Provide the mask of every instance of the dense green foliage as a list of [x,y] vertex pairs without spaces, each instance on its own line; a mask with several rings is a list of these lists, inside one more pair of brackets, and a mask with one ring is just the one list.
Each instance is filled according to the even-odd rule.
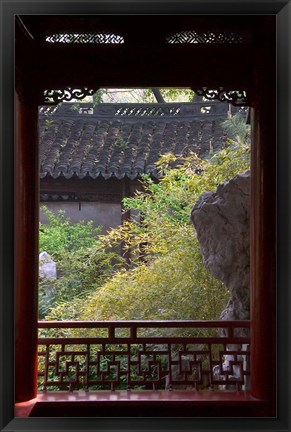
[[124,202],[126,209],[134,211],[132,219],[116,229],[111,230],[106,236],[99,236],[101,243],[97,242],[90,250],[93,262],[101,251],[113,249],[122,244],[124,249],[130,251],[131,260],[127,270],[121,269],[101,284],[94,276],[91,280],[93,288],[84,302],[77,298],[59,305],[50,312],[48,319],[74,319],[95,320],[138,319],[217,319],[227,303],[228,293],[224,285],[210,276],[203,265],[199,246],[194,229],[189,220],[190,211],[196,199],[205,191],[215,191],[219,184],[248,169],[250,161],[249,146],[249,134],[242,119],[237,116],[224,122],[232,137],[228,146],[214,154],[207,160],[201,160],[194,153],[184,158],[175,155],[167,154],[160,159],[159,166],[163,173],[161,181],[157,184],[145,175],[142,180],[143,192],[137,192],[133,198],[127,198]]
[[61,210],[56,215],[42,205],[41,210],[48,220],[47,224],[40,223],[40,237],[39,246],[40,252],[46,251],[57,264],[58,278],[56,281],[40,280],[39,287],[39,315],[41,319],[60,303],[69,302],[74,299],[83,298],[95,289],[94,287],[103,283],[107,278],[111,276],[118,267],[123,261],[119,255],[113,252],[105,251],[99,235],[100,228],[95,228],[92,221],[88,222],[81,221],[75,224],[71,223],[70,219],[66,217],[65,212]]
[[80,302],[76,304],[64,305],[51,313],[51,318],[60,319],[65,315],[71,319],[95,320],[142,319],[211,319],[215,312],[215,319],[227,300],[227,290],[217,281],[213,280],[203,267],[199,248],[195,242],[195,236],[192,226],[185,230],[183,237],[171,238],[176,241],[174,247],[168,253],[155,258],[150,264],[142,263],[129,270],[120,271],[111,279],[89,296],[85,303]]
[[67,252],[76,252],[87,248],[94,245],[97,240],[98,242],[98,235],[100,231],[99,227],[95,228],[92,221],[87,222],[81,221],[75,224],[72,224],[69,218],[65,216],[65,211],[59,210],[56,215],[45,206],[41,206],[41,210],[49,223],[40,223],[40,231],[39,248],[40,252],[45,251],[51,255],[56,260],[62,258],[63,254]]

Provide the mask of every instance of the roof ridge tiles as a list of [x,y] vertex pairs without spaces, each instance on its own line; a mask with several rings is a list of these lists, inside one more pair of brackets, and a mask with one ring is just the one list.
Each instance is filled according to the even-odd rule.
[[176,115],[172,119],[164,117],[132,118],[124,115],[118,118],[113,118],[109,121],[105,120],[87,119],[89,115],[81,117],[77,115],[69,121],[64,121],[54,114],[50,118],[54,120],[54,124],[47,125],[48,117],[40,116],[40,178],[49,176],[56,178],[62,174],[65,178],[70,178],[74,175],[80,178],[89,177],[96,178],[101,176],[105,179],[113,176],[117,178],[127,177],[133,179],[143,172],[148,173],[157,179],[160,175],[155,164],[161,154],[171,152],[180,153],[192,151],[201,155],[224,146],[228,137],[220,123],[227,118],[227,112],[219,118],[215,118],[206,114],[198,119],[190,116],[186,120]]
[[[162,121],[170,119],[184,119],[196,117],[198,118],[217,117],[226,117],[229,108],[227,103],[214,100],[198,100],[200,101],[185,102],[149,103],[101,103],[97,104],[91,103],[80,103],[68,102],[62,103],[52,109],[51,106],[41,106],[39,110],[39,115],[41,119],[54,119],[61,118],[72,121],[77,118],[80,120],[112,120],[114,119],[119,121],[123,119],[134,120],[160,119]],[[233,110],[237,111],[241,108],[232,108]]]

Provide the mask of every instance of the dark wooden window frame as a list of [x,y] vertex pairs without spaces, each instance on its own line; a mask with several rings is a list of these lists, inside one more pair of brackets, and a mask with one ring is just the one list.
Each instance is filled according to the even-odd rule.
[[[251,238],[251,319],[253,347],[251,361],[253,372],[251,396],[263,401],[263,407],[258,415],[275,416],[276,373],[275,350],[271,354],[265,343],[265,335],[268,334],[271,347],[276,347],[276,317],[275,312],[276,290],[275,235],[276,171],[276,129],[275,125],[276,107],[274,22],[267,17],[261,24],[261,30],[265,31],[266,39],[260,40],[253,78],[255,82],[246,89],[251,96],[251,120],[253,135],[252,157]],[[37,301],[37,281],[38,275],[37,256],[38,206],[39,188],[38,184],[37,123],[39,97],[47,87],[51,88],[50,83],[38,81],[38,88],[32,91],[30,78],[26,81],[20,81],[17,88],[16,101],[16,210],[16,222],[15,226],[17,241],[15,258],[16,274],[16,401],[32,400],[36,393]],[[25,40],[23,47],[29,50],[29,43]],[[140,85],[144,85],[146,77],[142,77]],[[177,81],[175,74],[171,86]],[[264,50],[268,50],[269,56],[264,55]],[[189,86],[194,86],[189,78]],[[187,78],[182,81],[187,84]],[[164,84],[169,86],[169,80]]]

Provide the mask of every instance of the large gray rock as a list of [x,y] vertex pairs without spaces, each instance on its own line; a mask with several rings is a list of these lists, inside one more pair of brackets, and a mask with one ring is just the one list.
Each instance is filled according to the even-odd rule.
[[[191,213],[191,219],[197,232],[197,236],[202,253],[205,266],[214,277],[221,280],[229,289],[230,299],[220,318],[224,320],[230,320],[249,319],[250,315],[250,230],[249,226],[250,206],[250,172],[247,171],[220,185],[215,193],[207,192],[201,195],[195,203]],[[228,371],[231,363],[234,359],[232,354],[224,355],[224,360],[221,366],[214,367],[213,372],[216,379],[224,379],[222,373]],[[234,382],[240,380],[240,369],[237,365],[231,369],[234,375],[228,378]],[[240,351],[243,347],[238,345],[228,345],[227,349],[231,351],[232,349]],[[247,334],[245,330],[236,330],[236,336]],[[225,389],[236,389],[235,385],[220,386]],[[241,355],[237,358],[247,363],[246,357]],[[243,388],[248,389],[250,384],[246,381]]]
[[203,257],[204,265],[214,277],[221,280],[227,287],[230,293],[230,299],[228,305],[221,315],[221,319],[228,320],[249,319],[250,305],[250,233],[249,225],[250,205],[250,172],[247,171],[220,185],[215,193],[204,192],[195,203],[191,213],[191,219],[197,232],[197,236]]

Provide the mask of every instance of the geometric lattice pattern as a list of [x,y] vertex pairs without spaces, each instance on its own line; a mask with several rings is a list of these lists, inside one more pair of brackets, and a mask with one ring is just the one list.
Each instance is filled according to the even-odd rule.
[[161,116],[170,115],[172,116],[179,115],[181,110],[181,106],[177,105],[173,105],[167,104],[167,106],[161,106],[147,105],[146,107],[144,103],[144,106],[139,106],[135,105],[131,106],[130,105],[126,106],[118,107],[115,112],[115,116],[140,116],[144,117],[151,116],[156,116],[160,115]]
[[244,37],[240,33],[236,33],[227,31],[221,31],[217,32],[213,31],[206,31],[200,32],[192,30],[182,31],[174,34],[166,38],[166,42],[172,44],[202,44],[217,43],[221,44],[240,43],[244,43]]
[[[53,329],[54,323],[41,323],[40,326],[50,328],[54,333],[54,337],[39,337],[39,367],[38,372],[40,389],[63,390],[83,389],[87,390],[116,389],[173,389],[177,388],[210,389],[214,388],[221,389],[235,386],[239,391],[246,383],[246,379],[249,375],[249,352],[248,322],[242,322],[238,329],[236,321],[223,326],[218,321],[218,328],[214,327],[213,322],[177,322],[170,328],[170,322],[153,323],[153,329],[148,322],[136,322],[122,322],[106,323],[97,322],[94,330],[94,323],[90,322],[90,328],[86,328],[87,323],[58,323],[58,329]],[[83,332],[90,334],[102,329],[103,334],[96,337],[72,337],[80,333],[80,326],[83,326]],[[67,337],[55,337],[58,330],[62,335],[65,329]],[[166,330],[166,336],[157,336]],[[222,329],[225,336],[220,336]],[[123,334],[116,335],[117,330]]]
[[46,42],[53,43],[79,43],[83,44],[87,43],[106,44],[124,44],[124,38],[118,35],[109,33],[61,33],[57,34],[50,35],[46,37]]

